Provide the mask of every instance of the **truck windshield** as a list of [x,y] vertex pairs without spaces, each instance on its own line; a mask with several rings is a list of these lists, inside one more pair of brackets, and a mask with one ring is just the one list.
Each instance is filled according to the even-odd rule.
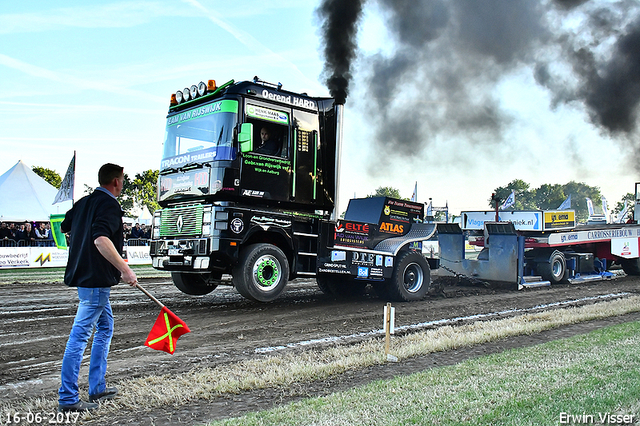
[[238,102],[234,100],[223,100],[217,102],[198,107],[178,113],[167,118],[163,154],[160,170],[175,169],[188,165],[205,163],[217,160],[231,160],[236,156],[233,147],[233,130],[237,122]]

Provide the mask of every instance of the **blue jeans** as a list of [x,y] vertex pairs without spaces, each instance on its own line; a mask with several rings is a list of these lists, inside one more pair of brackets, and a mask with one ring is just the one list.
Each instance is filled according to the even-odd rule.
[[107,358],[113,333],[113,317],[109,299],[110,293],[110,287],[102,288],[88,288],[78,287],[79,305],[66,347],[62,363],[61,374],[61,386],[59,390],[59,403],[63,405],[71,405],[79,402],[78,377],[83,355],[90,337],[95,327],[95,333],[91,350],[88,383],[89,381],[89,395],[95,395],[104,391],[106,387],[105,377],[107,366]]

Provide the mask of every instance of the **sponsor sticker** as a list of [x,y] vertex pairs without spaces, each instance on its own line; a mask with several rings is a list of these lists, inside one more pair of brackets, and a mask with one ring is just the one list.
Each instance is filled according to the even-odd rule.
[[331,258],[332,262],[343,261],[347,260],[346,259],[346,253],[345,251],[341,251],[333,250],[331,253]]

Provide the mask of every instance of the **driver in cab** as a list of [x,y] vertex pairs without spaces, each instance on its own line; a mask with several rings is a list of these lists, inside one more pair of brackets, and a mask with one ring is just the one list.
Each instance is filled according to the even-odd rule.
[[269,155],[278,155],[279,149],[278,145],[276,141],[271,139],[271,132],[267,127],[263,127],[260,132],[260,143],[255,152],[260,154]]

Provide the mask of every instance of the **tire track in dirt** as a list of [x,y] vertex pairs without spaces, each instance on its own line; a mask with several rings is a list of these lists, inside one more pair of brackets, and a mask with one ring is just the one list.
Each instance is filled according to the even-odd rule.
[[[197,297],[181,294],[166,278],[141,282],[145,287],[188,324],[192,332],[180,338],[174,356],[146,348],[143,344],[159,312],[159,308],[137,289],[122,284],[113,288],[111,300],[115,319],[115,334],[112,342],[107,380],[114,381],[153,374],[185,372],[195,367],[207,367],[257,356],[256,348],[286,345],[295,342],[368,332],[382,327],[382,308],[386,302],[378,298],[371,292],[356,300],[336,300],[323,295],[317,288],[314,280],[296,280],[291,283],[281,298],[265,304],[245,300],[231,287],[220,287],[211,294]],[[0,321],[7,325],[0,330],[0,362],[0,391],[8,401],[56,392],[59,382],[59,368],[77,304],[76,291],[61,284],[30,284],[2,285],[3,296],[0,308]],[[639,279],[626,277],[615,280],[521,291],[450,285],[445,286],[442,291],[419,302],[396,304],[396,326],[468,316],[517,308],[529,308],[542,304],[619,292],[637,293]],[[86,381],[86,363],[82,364],[81,379]]]

